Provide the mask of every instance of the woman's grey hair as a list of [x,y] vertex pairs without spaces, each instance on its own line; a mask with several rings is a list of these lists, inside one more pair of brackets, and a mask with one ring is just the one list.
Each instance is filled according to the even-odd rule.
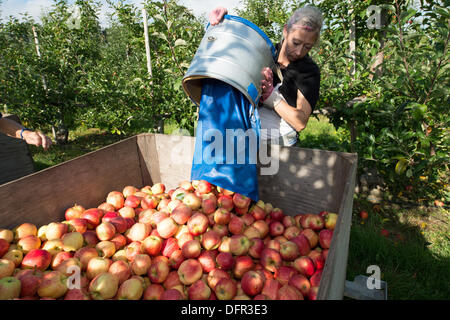
[[317,32],[319,35],[323,24],[323,19],[322,12],[318,8],[313,6],[308,5],[303,7],[296,10],[291,16],[287,23],[287,30],[288,32],[295,28],[303,28],[309,31]]

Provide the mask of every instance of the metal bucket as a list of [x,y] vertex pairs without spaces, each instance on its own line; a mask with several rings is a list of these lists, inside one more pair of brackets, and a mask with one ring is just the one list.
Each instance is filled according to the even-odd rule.
[[262,77],[261,71],[265,67],[274,67],[275,48],[266,34],[250,21],[237,16],[225,15],[223,21],[215,26],[208,25],[207,29],[187,72],[183,78],[182,85],[185,92],[195,104],[200,105],[202,78],[213,78],[226,82],[244,94],[255,107],[261,95],[260,84]]

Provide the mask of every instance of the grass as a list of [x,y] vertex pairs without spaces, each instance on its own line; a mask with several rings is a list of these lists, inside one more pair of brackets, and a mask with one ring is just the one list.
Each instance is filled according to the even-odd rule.
[[[381,279],[388,283],[388,299],[412,300],[417,299],[450,299],[450,212],[442,208],[429,208],[421,206],[406,208],[387,202],[376,206],[363,199],[355,198],[350,239],[346,280],[353,280],[356,275],[371,276],[365,272],[370,265],[378,265],[381,270]],[[110,134],[96,129],[81,128],[70,133],[68,145],[56,145],[46,152],[40,148],[30,147],[37,171],[74,158],[121,140],[128,137]],[[337,151],[347,151],[348,134],[343,130],[335,130],[326,118],[320,116],[317,118],[311,118],[306,129],[301,133],[298,146],[308,148],[316,148]],[[165,134],[173,132],[177,125],[172,123],[165,126]],[[368,220],[361,220],[358,213],[365,209],[369,214]],[[389,230],[389,236],[385,237],[380,234],[381,229]]]

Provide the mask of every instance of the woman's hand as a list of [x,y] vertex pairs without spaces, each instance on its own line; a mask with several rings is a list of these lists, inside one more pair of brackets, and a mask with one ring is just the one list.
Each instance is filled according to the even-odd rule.
[[271,69],[267,67],[262,70],[263,79],[261,81],[261,92],[262,90],[261,101],[263,102],[270,96],[273,90],[273,73]]
[[228,12],[226,8],[222,7],[219,6],[211,11],[209,15],[209,20],[211,25],[213,26],[219,24],[222,20],[225,14],[229,13]]
[[29,144],[37,146],[37,147],[42,146],[44,150],[47,150],[52,144],[52,143],[51,139],[42,133],[38,131],[23,131],[22,135],[24,140]]

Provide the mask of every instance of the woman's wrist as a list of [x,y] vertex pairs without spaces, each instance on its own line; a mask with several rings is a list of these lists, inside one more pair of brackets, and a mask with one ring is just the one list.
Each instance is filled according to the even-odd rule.
[[24,127],[24,129],[23,127],[20,131],[19,138],[23,140],[25,140],[24,133],[24,132],[28,131],[32,131],[33,130]]

